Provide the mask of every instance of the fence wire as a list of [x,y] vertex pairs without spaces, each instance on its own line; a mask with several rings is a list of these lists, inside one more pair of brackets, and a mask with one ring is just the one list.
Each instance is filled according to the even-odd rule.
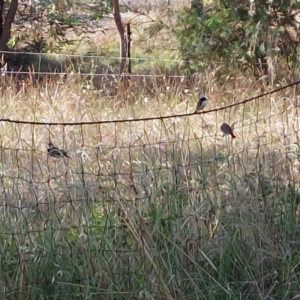
[[[20,55],[35,56],[39,58],[50,57],[55,59],[59,58],[62,59],[74,58],[87,59],[85,58],[92,59],[98,59],[119,60],[121,56],[103,55],[96,55],[91,53],[87,54],[75,54],[53,53],[42,53],[38,52],[16,51],[11,51],[7,50],[5,51],[1,51],[1,53],[9,54],[14,55]],[[147,56],[143,57],[139,56],[141,57],[126,57],[127,60],[130,60],[140,62],[173,62],[182,63],[186,61],[185,59],[180,59],[176,58],[170,59],[165,59],[161,57],[149,57]],[[214,61],[214,64],[220,64],[224,65],[227,63],[223,61]],[[257,62],[253,62],[250,64],[255,65],[261,65],[261,63]],[[113,49],[115,48],[110,48],[110,50],[114,50],[119,51],[119,48]],[[107,48],[103,48],[104,51]],[[177,50],[179,49],[175,49],[173,50]]]
[[[296,102],[276,98],[276,93],[284,89],[295,95],[295,87],[299,82],[278,89],[225,107],[207,111],[198,115],[190,114],[152,118],[69,123],[48,123],[1,119],[0,176],[0,238],[1,268],[5,278],[1,280],[3,299],[38,299],[38,294],[44,299],[138,299],[166,299],[169,290],[171,299],[194,299],[195,295],[208,296],[209,289],[200,285],[184,284],[183,279],[188,270],[196,282],[199,265],[208,268],[215,256],[205,245],[218,236],[218,241],[228,225],[229,216],[234,209],[239,210],[242,217],[249,216],[243,212],[250,209],[249,202],[255,202],[258,211],[267,211],[269,219],[276,225],[280,221],[282,211],[298,210],[281,195],[289,186],[296,195],[299,183],[299,108]],[[57,159],[48,155],[46,150],[48,141],[67,152],[71,158]],[[223,135],[219,126],[224,122],[230,123],[236,114],[240,116],[234,128],[236,139]],[[170,281],[162,285],[162,272]]]

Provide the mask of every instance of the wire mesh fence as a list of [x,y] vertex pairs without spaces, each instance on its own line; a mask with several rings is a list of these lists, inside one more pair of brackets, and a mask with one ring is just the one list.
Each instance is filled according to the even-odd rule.
[[[245,255],[263,255],[264,246],[279,245],[283,236],[290,242],[298,239],[299,169],[299,109],[295,92],[298,82],[271,92],[222,108],[195,115],[189,114],[151,118],[68,123],[47,123],[1,119],[0,222],[1,283],[3,299],[153,299],[185,299],[208,298],[212,291],[230,295],[250,295],[257,288],[249,281],[242,290],[238,285],[225,286],[226,280],[240,280],[238,273],[227,279],[217,266],[232,241],[232,234],[237,235],[235,242],[245,241]],[[234,128],[236,139],[223,135],[219,127],[224,121],[229,123],[238,113],[239,118]],[[48,140],[60,149],[64,149],[70,157],[58,158],[47,155]],[[281,235],[280,223],[288,221],[292,235]],[[276,264],[276,258],[269,257],[265,262],[259,260],[260,265]],[[276,95],[281,91],[286,91],[288,95],[295,95],[292,99]],[[234,263],[236,269],[244,264],[242,260]],[[237,219],[243,219],[243,227],[239,227]],[[266,293],[276,290],[270,286]],[[260,238],[264,228],[266,237]]]

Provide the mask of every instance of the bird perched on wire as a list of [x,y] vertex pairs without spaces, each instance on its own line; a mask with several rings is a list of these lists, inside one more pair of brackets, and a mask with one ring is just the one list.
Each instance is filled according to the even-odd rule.
[[58,149],[60,148],[55,147],[51,141],[49,141],[47,149],[48,154],[53,157],[57,158],[61,158],[66,157],[70,159],[72,159],[66,154],[68,153],[64,150]]
[[196,109],[194,113],[198,113],[199,111],[204,109],[206,106],[208,102],[208,100],[203,93],[200,93],[199,96],[199,98]]
[[223,136],[230,134],[233,137],[231,138],[236,138],[236,136],[234,135],[232,127],[228,124],[227,123],[223,123],[221,126],[221,131],[222,131],[224,135]]

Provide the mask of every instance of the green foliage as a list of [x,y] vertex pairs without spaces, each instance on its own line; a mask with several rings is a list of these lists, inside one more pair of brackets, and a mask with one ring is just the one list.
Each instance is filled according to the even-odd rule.
[[279,59],[283,58],[289,63],[297,50],[300,40],[297,34],[295,13],[296,5],[291,1],[285,1],[275,0],[271,2],[263,1],[234,1],[224,0],[215,2],[209,7],[204,7],[201,1],[194,0],[190,8],[186,8],[178,16],[176,35],[179,41],[181,54],[189,62],[191,70],[198,70],[214,61],[224,61],[229,63],[227,67],[252,67],[259,63],[265,68],[267,58],[270,57]]

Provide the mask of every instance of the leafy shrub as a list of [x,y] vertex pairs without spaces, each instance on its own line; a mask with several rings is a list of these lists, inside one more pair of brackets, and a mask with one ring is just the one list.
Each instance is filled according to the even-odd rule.
[[268,71],[268,58],[278,61],[282,59],[282,63],[290,69],[295,67],[296,57],[300,39],[297,28],[300,17],[300,9],[296,10],[296,5],[294,1],[283,1],[279,0],[267,1],[249,0],[251,1],[228,0],[216,1],[209,6],[204,6],[202,2],[194,0],[190,8],[185,8],[178,16],[178,20],[176,34],[180,44],[180,50],[183,57],[189,64],[189,68],[194,71],[198,71],[204,66],[216,61],[227,62],[226,68],[232,68],[241,67],[245,69],[251,68],[257,76],[267,75]]

